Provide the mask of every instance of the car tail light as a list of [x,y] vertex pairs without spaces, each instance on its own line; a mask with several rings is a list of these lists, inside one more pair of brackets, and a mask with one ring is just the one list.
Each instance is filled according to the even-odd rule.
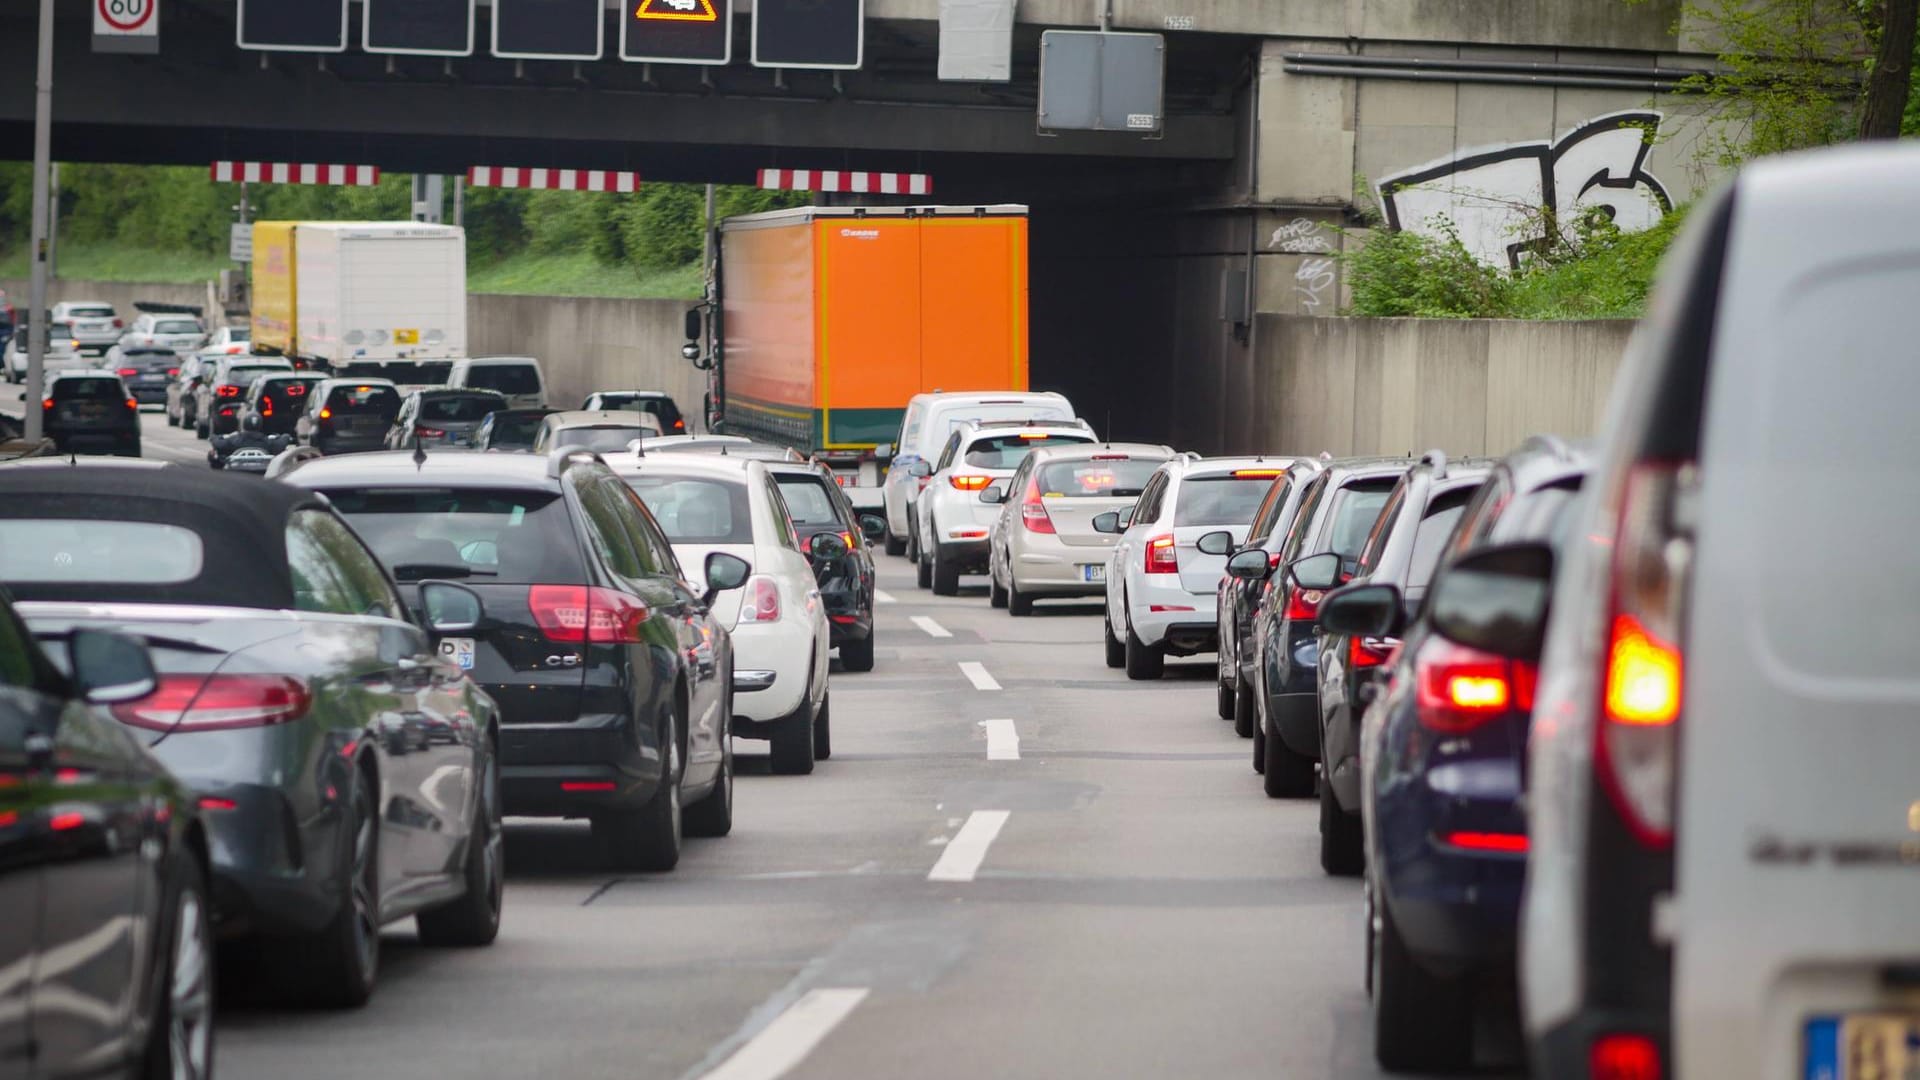
[[215,393],[219,397],[226,398],[237,397],[240,392],[240,387],[233,385],[223,385],[216,387]]
[[1175,537],[1171,535],[1161,535],[1150,540],[1145,549],[1145,572],[1150,574],[1155,573],[1178,573],[1178,564]]
[[162,674],[153,693],[142,699],[113,706],[112,711],[123,724],[155,730],[203,731],[268,726],[297,720],[308,712],[313,698],[305,682],[287,676],[244,674]]
[[612,589],[575,585],[534,585],[529,587],[528,604],[536,625],[548,639],[556,642],[635,643],[641,641],[640,630],[650,613],[645,604],[638,599]]
[[1037,477],[1031,477],[1024,493],[1020,509],[1022,523],[1028,531],[1041,534],[1056,534],[1056,529],[1045,506],[1037,481]]
[[288,383],[282,392],[289,397],[299,397],[304,396],[307,392],[307,388],[304,384],[298,383]]
[[321,420],[330,420],[333,414],[330,408],[323,408],[318,415]]
[[139,372],[137,368],[127,367],[117,368],[117,373],[121,378],[137,375]]
[[1297,620],[1313,623],[1317,618],[1317,609],[1325,594],[1322,590],[1289,587],[1285,616],[1289,620]]
[[447,432],[443,429],[434,428],[420,425],[416,425],[415,432],[419,435],[425,437],[444,437]]
[[176,367],[167,369],[167,375],[170,377],[178,376],[180,369]]
[[[811,535],[801,539],[801,552],[811,555],[813,542],[816,536]],[[847,531],[843,531],[837,534],[851,550],[854,546],[853,534]]]
[[780,620],[781,607],[778,583],[772,578],[761,574],[750,579],[744,586],[742,604],[738,619],[739,623],[771,623]]
[[1237,479],[1275,478],[1281,475],[1283,470],[1277,469],[1239,469],[1232,472],[1232,476]]
[[271,417],[274,411],[271,397],[263,396],[260,403],[260,412],[263,417]]
[[51,397],[48,397],[43,400],[43,410],[52,410],[55,406],[55,399]]
[[609,793],[617,790],[617,783],[612,781],[561,781],[560,786],[563,793]]
[[984,475],[974,475],[954,474],[949,477],[949,484],[956,489],[964,491],[979,491],[985,489],[991,481],[991,477]]
[[1043,441],[1048,440],[1053,437],[1049,434],[1037,433],[1023,433],[1018,436],[1021,440],[1030,441]]
[[115,318],[112,322],[113,328],[118,329],[124,329],[124,321],[119,318]]
[[1439,839],[1447,845],[1468,850],[1524,854],[1529,848],[1529,840],[1525,833],[1504,833],[1456,831],[1442,834]]
[[139,404],[136,398],[130,396],[126,399],[125,403],[128,408],[137,410]]
[[1598,1036],[1589,1047],[1589,1080],[1662,1080],[1663,1069],[1659,1047],[1650,1036],[1639,1034],[1623,1034],[1616,1033]]
[[1533,666],[1433,637],[1421,647],[1414,664],[1416,714],[1421,725],[1433,731],[1451,734],[1466,733],[1512,709],[1529,710],[1532,704],[1535,675]]
[[1601,677],[1601,723],[1597,725],[1596,755],[1605,790],[1635,837],[1648,848],[1665,849],[1672,843],[1677,736],[1684,686],[1684,662],[1680,648],[1681,608],[1686,586],[1689,545],[1676,526],[1676,502],[1692,476],[1692,465],[1662,462],[1637,464],[1626,473],[1619,495],[1619,514],[1612,552],[1611,599]]
[[1131,460],[1130,454],[1099,454],[1091,455],[1090,460],[1099,461],[1122,461]]
[[1356,670],[1377,667],[1384,664],[1391,658],[1393,650],[1397,643],[1391,639],[1352,637],[1349,646],[1349,667]]
[[676,419],[671,426],[677,431],[681,431],[685,429],[685,423],[684,419]]

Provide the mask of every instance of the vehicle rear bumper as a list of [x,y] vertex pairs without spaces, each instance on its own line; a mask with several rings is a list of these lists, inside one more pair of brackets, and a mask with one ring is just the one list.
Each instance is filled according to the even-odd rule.
[[1062,596],[1105,595],[1105,581],[1085,581],[1083,567],[1089,565],[1106,566],[1111,550],[1104,547],[1070,548],[1064,545],[1054,545],[1053,550],[1039,551],[1016,549],[1011,560],[1011,575],[1020,592],[1036,595]]
[[1527,1054],[1534,1077],[1588,1076],[1592,1043],[1602,1035],[1632,1033],[1650,1036],[1657,1046],[1663,1063],[1671,1061],[1669,1019],[1663,1012],[1622,1009],[1586,1009],[1559,1023],[1528,1035]]
[[49,433],[61,453],[76,452],[97,452],[110,453],[122,450],[137,450],[140,443],[138,430],[106,431],[77,431],[63,430]]
[[385,449],[384,432],[380,435],[367,437],[330,435],[316,436],[311,440],[311,445],[326,455],[347,453],[380,451]]
[[[1193,593],[1178,585],[1166,586],[1144,583],[1129,593],[1128,618],[1135,634],[1143,644],[1164,645],[1171,654],[1183,656],[1215,651],[1218,644],[1217,593]],[[1170,577],[1174,575],[1145,575],[1145,577]]]
[[1525,855],[1459,850],[1425,835],[1409,846],[1393,843],[1393,824],[1381,823],[1382,836],[1376,845],[1384,890],[1396,924],[1408,949],[1436,972],[1452,974],[1483,970],[1511,972],[1516,944],[1519,906],[1525,871]]
[[983,536],[977,539],[954,540],[942,539],[935,540],[939,549],[938,556],[945,563],[957,565],[962,573],[983,573],[987,570],[989,551],[989,541]]
[[807,696],[809,677],[812,673],[815,645],[812,628],[784,621],[773,623],[753,623],[736,625],[732,632],[735,671],[771,672],[774,680],[763,689],[752,689],[739,685],[735,687],[734,705],[737,730],[743,720],[749,724],[778,721],[792,713]]
[[871,613],[854,612],[843,614],[834,614],[829,616],[829,628],[830,642],[835,645],[845,642],[865,640],[872,636],[873,627]]
[[585,816],[597,811],[633,809],[647,804],[657,788],[659,768],[657,752],[640,748],[630,718],[622,714],[588,715],[569,725],[503,725],[501,732],[501,792],[504,813],[523,816]]
[[338,807],[328,807],[304,828],[284,792],[268,785],[226,784],[215,781],[191,783],[201,798],[232,801],[232,809],[207,809],[201,814],[209,846],[212,875],[211,890],[216,931],[221,936],[315,934],[334,917],[345,890],[332,876],[337,861],[334,856],[341,842]]
[[[807,696],[803,695],[796,705],[787,713],[774,717],[762,719],[736,713],[733,719],[732,734],[737,737],[766,740],[779,740],[798,735],[806,730],[813,703]],[[736,698],[736,710],[741,699]]]
[[1317,702],[1315,693],[1288,693],[1269,695],[1267,715],[1269,735],[1278,737],[1292,751],[1318,760],[1321,754],[1320,735],[1317,719]]

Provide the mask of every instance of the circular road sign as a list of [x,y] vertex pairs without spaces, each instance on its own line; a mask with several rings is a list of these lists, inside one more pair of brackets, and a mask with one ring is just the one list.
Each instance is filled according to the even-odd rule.
[[157,0],[95,0],[96,8],[102,19],[116,30],[123,32],[137,32],[152,21],[157,5]]

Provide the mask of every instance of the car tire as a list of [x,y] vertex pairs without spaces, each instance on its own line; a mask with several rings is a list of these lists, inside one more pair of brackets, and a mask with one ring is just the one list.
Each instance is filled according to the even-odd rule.
[[196,419],[195,426],[195,434],[197,439],[202,440],[210,440],[211,433],[209,424],[200,421]]
[[1109,615],[1103,615],[1103,630],[1105,661],[1106,666],[1111,669],[1122,669],[1126,662],[1126,653],[1125,646],[1114,633]]
[[1235,701],[1235,695],[1233,687],[1226,682],[1224,676],[1217,673],[1216,678],[1216,712],[1218,717],[1223,720],[1230,720],[1234,719]]
[[1235,670],[1235,688],[1232,718],[1236,735],[1245,738],[1253,737],[1258,727],[1258,718],[1255,714],[1253,687]]
[[342,1009],[362,1007],[370,999],[377,980],[380,954],[379,894],[379,822],[367,775],[356,768],[348,795],[339,874],[346,891],[332,920],[318,933],[288,942],[293,955],[282,968],[294,982],[296,994],[305,1002],[321,1007]]
[[1298,798],[1314,795],[1314,763],[1312,759],[1292,751],[1276,733],[1269,733],[1265,739],[1265,767],[1262,773],[1264,791],[1271,798]]
[[814,716],[809,710],[804,730],[770,741],[769,770],[776,775],[808,775],[813,772],[815,763],[813,730]]
[[1320,835],[1320,859],[1323,870],[1331,876],[1357,876],[1362,872],[1364,859],[1363,822],[1359,815],[1349,814],[1340,807],[1328,782],[1319,785]]
[[904,539],[897,536],[889,529],[884,539],[884,553],[890,556],[901,556],[907,551],[907,543]]
[[990,573],[989,602],[992,609],[1006,609],[1009,604],[1010,597],[1008,589],[1002,586],[997,576]]
[[1026,617],[1032,614],[1034,607],[1034,597],[1030,594],[1026,594],[1019,591],[1017,581],[1010,579],[1008,594],[1008,608],[1010,615],[1017,617]]
[[931,562],[924,553],[918,553],[913,556],[916,568],[916,583],[919,588],[930,589],[933,584],[933,568]]
[[1260,720],[1256,717],[1253,727],[1252,739],[1253,747],[1253,758],[1252,762],[1254,773],[1264,775],[1266,767],[1266,744],[1268,737]]
[[1373,942],[1374,1042],[1376,1060],[1385,1071],[1426,1073],[1463,1071],[1472,1064],[1474,1027],[1472,988],[1466,980],[1438,977],[1420,967],[1400,937],[1388,906],[1375,900],[1375,920],[1379,924],[1378,939]]
[[942,546],[936,543],[932,547],[931,570],[931,587],[933,594],[937,596],[950,597],[958,595],[960,573],[958,568],[942,557]]
[[862,673],[871,672],[875,665],[875,646],[874,637],[877,632],[877,627],[869,630],[867,638],[844,641],[839,648],[843,671],[854,673]]
[[1124,656],[1124,665],[1127,676],[1130,680],[1143,681],[1160,679],[1164,672],[1164,655],[1159,649],[1144,644],[1129,625],[1126,632]]
[[492,944],[498,935],[504,896],[504,842],[501,818],[497,756],[490,752],[471,824],[463,874],[465,891],[459,899],[416,914],[416,924],[420,941],[427,946],[452,947],[480,947]]
[[211,929],[211,912],[204,873],[195,859],[183,850],[174,858],[177,865],[167,885],[168,900],[161,910],[167,935],[155,963],[154,1012],[138,1077],[142,1080],[205,1080],[213,1076],[216,1045],[214,1018],[216,964]]
[[917,564],[920,559],[920,552],[917,531],[917,521],[914,521],[910,514],[910,523],[908,527],[908,535],[905,541],[905,556],[908,560]]
[[830,720],[830,693],[823,698],[812,725],[814,760],[821,761],[830,759],[832,754]]
[[702,837],[723,837],[730,833],[733,822],[733,791],[735,779],[735,764],[732,746],[730,717],[732,705],[729,701],[721,738],[722,758],[720,770],[713,789],[698,802],[686,808],[683,819],[683,828],[687,836]]
[[169,408],[166,412],[166,422],[169,427],[178,428],[181,426],[180,416]]
[[675,868],[680,854],[682,831],[681,787],[684,777],[684,764],[677,731],[677,717],[671,717],[662,730],[661,744],[668,755],[662,780],[649,802],[638,810],[604,813],[591,818],[592,833],[615,868],[645,872],[666,872]]

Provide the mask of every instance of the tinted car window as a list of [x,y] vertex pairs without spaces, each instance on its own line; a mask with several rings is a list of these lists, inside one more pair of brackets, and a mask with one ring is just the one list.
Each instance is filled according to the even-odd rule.
[[154,332],[162,334],[196,334],[200,332],[199,324],[191,320],[166,320],[154,323]]
[[370,558],[358,539],[333,516],[325,512],[309,510],[295,513],[289,520],[286,533],[287,556],[292,577],[296,610],[326,613],[399,617],[402,610],[377,562]]
[[840,515],[824,478],[808,476],[779,476],[776,482],[787,509],[794,522],[799,525],[841,524]]
[[531,445],[543,418],[537,414],[511,415],[497,412],[493,421],[490,439],[496,445]]
[[677,477],[657,474],[624,478],[626,483],[636,492],[670,540],[677,543],[749,543],[753,541],[748,490],[743,483],[704,477]]
[[343,385],[332,388],[325,406],[336,411],[383,411],[396,415],[399,408],[399,396],[393,388],[384,386],[353,386]]
[[1406,584],[1411,589],[1425,588],[1431,578],[1449,539],[1462,517],[1470,492],[1458,492],[1435,499],[1420,522],[1416,535]]
[[421,399],[418,419],[454,422],[476,422],[482,419],[489,413],[498,409],[500,403],[498,399],[478,396],[435,396]]
[[[564,502],[556,493],[538,491],[428,488],[380,489],[334,489],[325,493],[389,568],[413,564],[465,567],[473,577],[501,583],[568,583],[583,580],[585,571]],[[396,573],[403,581],[413,575]]]
[[1391,480],[1376,484],[1347,486],[1336,491],[1332,505],[1332,528],[1327,549],[1338,553],[1344,561],[1357,560],[1391,493]]
[[1363,573],[1375,567],[1378,563],[1406,504],[1406,486],[1404,481],[1392,491],[1380,512],[1374,520],[1360,548],[1358,560],[1358,572]]
[[1141,459],[1105,460],[1094,460],[1049,463],[1041,467],[1038,478],[1039,489],[1044,497],[1124,497],[1139,494],[1161,462]]
[[116,378],[62,378],[54,382],[49,394],[57,401],[119,401],[127,397],[121,384]]
[[233,366],[228,369],[224,381],[230,384],[248,387],[264,375],[284,372],[289,369],[281,365],[257,366]]
[[[600,408],[607,410],[635,412],[652,415],[661,419],[663,431],[682,418],[674,402],[666,398],[614,395],[602,395]],[[535,390],[517,391],[523,393],[535,392]]]
[[418,362],[397,361],[350,363],[336,369],[335,374],[342,378],[379,378],[389,380],[397,384],[417,386],[444,385],[450,376],[451,362]]
[[1082,437],[1035,433],[1000,435],[975,440],[968,445],[963,458],[967,464],[980,468],[1011,469],[1018,467],[1033,450],[1042,446],[1079,444],[1092,440]]
[[1273,481],[1272,475],[1255,477],[1220,476],[1189,478],[1180,486],[1176,502],[1175,526],[1232,525],[1248,524]]
[[110,318],[114,316],[114,311],[111,307],[103,306],[91,306],[81,305],[68,308],[66,315],[71,318]]
[[655,571],[636,531],[626,520],[632,512],[627,502],[611,489],[609,481],[589,480],[578,485],[579,500],[585,517],[589,538],[602,562],[616,574],[629,578],[639,578]]
[[521,364],[504,365],[489,364],[471,366],[467,372],[466,383],[470,386],[495,390],[505,394],[516,395],[538,394],[541,389],[539,378],[532,366]]
[[0,520],[0,580],[12,582],[158,585],[188,582],[199,575],[205,555],[199,535],[184,527],[161,523],[96,519],[78,520],[22,518]]
[[574,447],[597,452],[617,452],[626,450],[629,442],[658,433],[640,427],[573,427],[560,429],[554,436],[552,448]]

